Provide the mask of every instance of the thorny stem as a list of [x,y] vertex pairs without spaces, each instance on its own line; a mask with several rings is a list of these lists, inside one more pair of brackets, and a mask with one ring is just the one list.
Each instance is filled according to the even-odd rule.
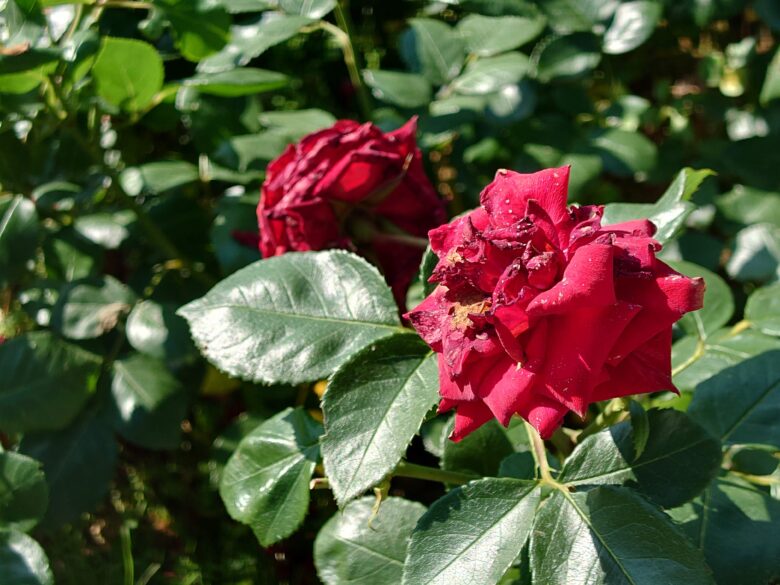
[[532,448],[532,452],[537,468],[539,469],[541,481],[559,489],[561,486],[552,476],[547,459],[546,449],[543,441],[537,430],[527,422],[523,422]]
[[129,522],[124,522],[120,529],[120,535],[122,556],[123,572],[123,585],[134,585],[135,581],[134,574],[134,564],[132,550],[132,545]]
[[403,234],[395,234],[377,233],[372,240],[376,243],[394,243],[416,248],[423,250],[427,249],[429,243],[427,239]]
[[364,120],[370,120],[372,111],[371,99],[363,81],[352,40],[352,33],[350,19],[347,11],[343,9],[340,3],[336,3],[334,14],[338,27],[325,21],[321,21],[321,28],[333,36],[341,48],[352,86],[355,90],[361,115]]
[[404,477],[452,484],[461,485],[480,478],[471,474],[455,472],[414,464],[406,461],[401,461],[391,475],[397,477]]

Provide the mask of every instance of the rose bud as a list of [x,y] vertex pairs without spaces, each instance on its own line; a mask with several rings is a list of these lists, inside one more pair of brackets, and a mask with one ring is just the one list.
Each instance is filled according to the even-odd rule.
[[409,285],[417,271],[426,243],[425,236],[430,229],[446,221],[445,206],[424,173],[421,154],[416,144],[416,118],[397,130],[385,134],[371,123],[360,124],[349,120],[338,121],[333,127],[307,135],[299,143],[288,146],[281,156],[269,164],[257,211],[260,233],[260,251],[265,258],[287,252],[344,248],[358,253],[380,266],[401,307]]
[[671,376],[672,325],[686,313],[702,307],[704,280],[683,276],[655,257],[662,246],[652,238],[656,227],[646,219],[602,227],[603,206],[566,207],[569,167],[527,174],[501,170],[481,194],[481,207],[429,232],[432,248],[439,260],[429,281],[439,283],[432,294],[406,316],[425,341],[437,352],[440,374],[440,412],[455,409],[455,424],[451,439],[458,441],[494,417],[506,426],[513,414],[520,414],[547,439],[570,410],[583,417],[590,403],[635,394],[675,389]]

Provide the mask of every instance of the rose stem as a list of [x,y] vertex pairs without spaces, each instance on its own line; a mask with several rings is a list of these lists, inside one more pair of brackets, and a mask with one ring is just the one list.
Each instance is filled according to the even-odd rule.
[[355,89],[359,108],[362,118],[367,121],[371,121],[372,111],[371,99],[363,81],[352,41],[353,35],[348,12],[337,2],[334,9],[334,13],[338,28],[325,21],[322,22],[323,28],[332,34],[341,47],[345,62],[353,88]]
[[555,486],[559,485],[552,476],[547,459],[546,450],[543,440],[535,428],[525,421],[525,426],[528,437],[532,447],[532,453],[541,476],[540,480]]
[[415,464],[405,461],[401,461],[391,475],[395,477],[404,477],[460,485],[479,478],[478,476],[470,474],[448,471],[430,467]]

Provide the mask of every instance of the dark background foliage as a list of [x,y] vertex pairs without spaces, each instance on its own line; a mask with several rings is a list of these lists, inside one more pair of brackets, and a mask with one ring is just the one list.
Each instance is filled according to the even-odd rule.
[[[214,283],[260,257],[249,242],[256,231],[255,209],[265,166],[288,143],[339,118],[368,119],[389,131],[416,114],[428,173],[453,215],[477,205],[479,192],[500,167],[528,172],[552,166],[572,164],[571,201],[586,203],[654,203],[683,167],[713,170],[684,209],[686,230],[664,250],[666,259],[696,263],[683,272],[706,275],[711,293],[705,320],[682,322],[675,347],[676,383],[688,391],[723,367],[779,345],[772,307],[779,289],[764,289],[743,321],[748,296],[780,275],[780,5],[773,0],[585,0],[472,0],[432,2],[354,0],[334,14],[334,1],[192,0],[65,2],[50,0],[0,1],[0,335],[5,340],[0,358],[0,440],[5,451],[17,450],[44,463],[49,509],[32,533],[48,556],[58,584],[125,583],[131,567],[140,583],[318,583],[311,550],[318,530],[337,508],[329,490],[313,490],[306,522],[291,538],[261,549],[249,528],[229,519],[217,488],[222,468],[241,438],[260,421],[289,406],[303,406],[318,416],[320,386],[262,386],[227,378],[199,356],[176,309],[207,291]],[[437,466],[442,422],[434,418],[412,442],[408,459]],[[445,493],[439,484],[396,478],[390,493],[430,504]],[[348,28],[365,88],[351,80],[335,27]],[[57,393],[14,403],[11,389],[40,380]],[[484,438],[497,460],[479,462],[489,475],[512,449],[506,439]],[[771,475],[758,455],[742,468]],[[16,416],[36,409],[40,399],[50,405],[45,415]],[[458,453],[468,469],[480,455]],[[684,410],[691,397],[685,391],[675,404]],[[571,420],[569,426],[582,429],[591,421]]]

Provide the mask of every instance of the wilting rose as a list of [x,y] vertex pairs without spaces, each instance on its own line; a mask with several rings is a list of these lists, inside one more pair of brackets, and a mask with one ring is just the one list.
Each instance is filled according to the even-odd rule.
[[402,300],[410,283],[418,268],[424,248],[418,242],[431,229],[446,221],[445,207],[425,175],[420,152],[416,144],[416,120],[412,119],[396,131],[384,133],[371,123],[360,124],[349,120],[338,121],[333,127],[307,135],[297,144],[288,146],[281,156],[269,164],[257,212],[260,229],[260,251],[265,258],[291,251],[322,250],[332,248],[350,249],[363,255],[381,267],[398,300]]
[[704,281],[683,276],[655,257],[662,246],[652,238],[655,228],[647,219],[602,227],[602,206],[567,207],[568,166],[525,175],[501,169],[481,195],[481,207],[429,233],[432,247],[439,259],[430,281],[439,283],[434,292],[406,316],[423,338],[439,355],[441,411],[456,410],[453,440],[459,440],[494,417],[506,426],[515,412],[530,422],[545,437],[549,437],[569,410],[583,416],[590,403],[633,394],[675,389],[671,377],[671,325],[685,313],[702,307]]

